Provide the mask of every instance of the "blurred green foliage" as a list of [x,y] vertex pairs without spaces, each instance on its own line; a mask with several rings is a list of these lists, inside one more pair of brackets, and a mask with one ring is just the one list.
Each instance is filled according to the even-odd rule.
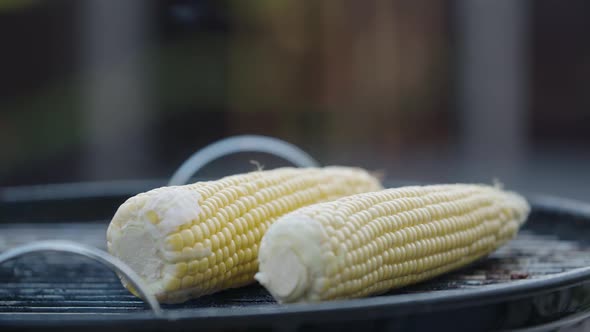
[[35,3],[39,2],[39,0],[0,0],[0,11],[8,11],[23,8],[29,7],[35,5]]

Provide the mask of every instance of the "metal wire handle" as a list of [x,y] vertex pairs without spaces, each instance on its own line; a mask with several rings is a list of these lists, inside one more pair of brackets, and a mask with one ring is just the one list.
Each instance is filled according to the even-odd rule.
[[116,270],[126,278],[137,291],[152,310],[155,316],[159,318],[164,315],[155,296],[149,293],[146,286],[139,275],[132,270],[129,266],[113,256],[97,248],[88,246],[75,242],[63,240],[48,240],[46,241],[40,241],[15,247],[0,253],[0,265],[17,257],[32,253],[53,251],[51,252],[62,252],[75,254],[87,257],[104,265],[112,270]]
[[283,158],[298,167],[318,167],[319,163],[308,154],[295,145],[276,138],[256,135],[242,135],[227,138],[217,141],[201,149],[195,153],[184,162],[173,175],[169,181],[169,185],[182,185],[187,183],[194,174],[204,166],[212,161],[224,156],[235,153],[244,152],[259,152],[268,153]]

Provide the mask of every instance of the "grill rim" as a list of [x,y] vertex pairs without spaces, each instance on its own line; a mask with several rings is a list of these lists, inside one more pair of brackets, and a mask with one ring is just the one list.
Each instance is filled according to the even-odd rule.
[[[310,304],[290,304],[286,305],[268,304],[229,308],[200,308],[164,309],[164,314],[160,319],[151,312],[117,313],[43,313],[0,313],[0,326],[12,327],[71,326],[92,326],[132,325],[144,323],[147,319],[152,322],[205,322],[207,326],[221,326],[226,327],[234,324],[255,323],[270,322],[274,324],[278,322],[339,319],[367,319],[367,316],[383,319],[448,310],[462,309],[473,306],[491,305],[516,300],[531,300],[536,297],[574,288],[581,285],[590,284],[590,266],[535,279],[513,281],[505,284],[486,285],[475,289],[443,290],[435,292],[386,295],[375,297]],[[582,222],[586,225],[590,225],[590,204],[551,196],[535,196],[529,198],[533,213],[541,213],[553,216],[565,216],[566,222]]]

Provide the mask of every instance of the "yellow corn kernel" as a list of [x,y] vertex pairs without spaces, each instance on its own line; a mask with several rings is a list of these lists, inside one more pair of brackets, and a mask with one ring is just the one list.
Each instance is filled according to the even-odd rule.
[[208,269],[209,265],[209,260],[205,258],[204,258],[199,261],[198,262],[198,270],[196,270],[200,273],[201,273],[205,272]]
[[183,246],[183,241],[182,236],[178,233],[171,235],[166,238],[166,250],[173,251],[178,251],[182,250]]
[[194,281],[194,277],[192,276],[186,276],[182,278],[181,284],[181,288],[184,289],[192,287]]
[[[198,261],[194,260],[194,261],[189,262],[187,268],[187,274],[192,275],[196,274],[197,272],[201,272],[200,269],[200,261]],[[206,258],[203,259],[206,260]]]
[[168,276],[164,278],[166,282],[164,283],[166,291],[172,292],[177,290],[180,289],[181,285],[181,279],[178,278],[173,276]]
[[182,277],[185,275],[186,275],[188,268],[188,264],[184,262],[181,262],[176,264],[176,268],[175,275],[178,277]]
[[160,221],[158,216],[156,212],[154,211],[147,211],[146,214],[146,216],[151,223],[155,225],[156,224]]
[[182,239],[183,241],[183,246],[187,247],[191,247],[194,245],[195,241],[195,239],[193,233],[190,229],[186,229],[181,232]]

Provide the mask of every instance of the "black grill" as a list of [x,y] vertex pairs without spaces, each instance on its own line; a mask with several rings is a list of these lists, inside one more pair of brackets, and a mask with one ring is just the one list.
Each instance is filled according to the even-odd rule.
[[[461,330],[454,324],[461,318],[466,330],[513,328],[552,324],[564,324],[584,318],[590,310],[590,209],[586,205],[551,199],[535,200],[533,212],[526,227],[515,240],[488,257],[464,269],[424,283],[370,298],[309,305],[277,305],[266,291],[257,285],[223,292],[176,305],[163,305],[165,318],[157,318],[145,303],[122,287],[116,274],[104,266],[86,258],[66,253],[41,253],[29,254],[0,265],[0,326],[48,326],[60,329],[68,327],[115,325],[124,329],[177,328],[198,325],[208,328],[250,327],[289,330],[339,329],[343,327],[374,330],[432,328]],[[82,222],[8,223],[0,224],[0,251],[22,244],[42,240],[68,239],[105,249],[106,222]],[[105,211],[108,216],[121,199],[116,197]],[[32,207],[27,213],[38,213]]]
[[[70,254],[56,253],[41,253],[23,257],[7,263],[0,267],[0,313],[30,312],[41,313],[126,313],[150,310],[142,300],[132,295],[121,285],[117,276],[102,265]],[[512,282],[518,280],[540,278],[590,265],[590,248],[573,241],[561,240],[555,236],[538,234],[526,230],[507,246],[469,268],[429,282],[390,293],[395,294],[433,292],[454,289],[470,289],[493,284]],[[28,241],[60,238],[77,239],[104,249],[106,223],[86,224],[72,223],[36,228],[31,225],[4,227],[0,228],[3,237],[13,245],[19,244],[22,238]],[[274,303],[271,296],[259,286],[251,286],[205,297],[180,305],[165,305],[165,309],[216,307],[220,308]]]
[[[132,295],[122,286],[116,274],[99,264],[70,254],[56,253],[40,253],[27,256],[9,262],[0,267],[0,313],[79,313],[130,313],[150,310],[142,300]],[[519,280],[540,278],[590,265],[590,247],[581,245],[574,241],[561,240],[555,236],[537,234],[526,230],[507,246],[469,268],[426,283],[396,291],[389,294],[402,294],[445,291],[451,289],[471,289],[493,284],[506,283]],[[105,223],[95,224],[70,224],[51,227],[34,228],[30,225],[0,228],[3,238],[13,239],[11,244],[19,244],[21,234],[35,234],[39,240],[46,239],[64,238],[63,233],[70,234],[104,249]],[[200,298],[181,305],[165,305],[164,309],[185,309],[237,307],[247,305],[274,304],[272,298],[262,287],[252,286]],[[35,240],[33,236],[27,235],[26,240]]]

